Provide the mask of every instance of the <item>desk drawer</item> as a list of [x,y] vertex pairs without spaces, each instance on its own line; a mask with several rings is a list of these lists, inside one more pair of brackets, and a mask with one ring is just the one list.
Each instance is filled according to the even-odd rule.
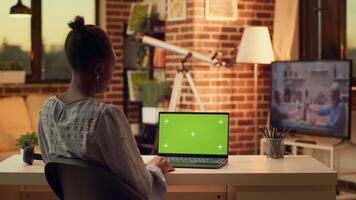
[[207,200],[226,200],[227,198],[226,191],[226,186],[168,186],[167,191],[167,193],[165,197],[165,200],[198,200],[202,199]]

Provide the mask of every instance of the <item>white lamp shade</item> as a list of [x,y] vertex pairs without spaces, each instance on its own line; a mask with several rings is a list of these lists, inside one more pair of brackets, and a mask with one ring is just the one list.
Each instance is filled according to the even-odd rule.
[[238,52],[236,60],[237,63],[244,63],[265,64],[270,64],[274,59],[273,51],[271,42],[269,32],[267,27],[259,26],[253,27],[245,27],[242,38]]

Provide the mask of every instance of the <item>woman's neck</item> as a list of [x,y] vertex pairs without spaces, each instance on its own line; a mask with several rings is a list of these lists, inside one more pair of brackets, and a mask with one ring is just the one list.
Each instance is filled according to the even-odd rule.
[[59,98],[65,102],[70,102],[85,98],[91,97],[91,98],[95,97],[96,92],[95,85],[91,84],[90,81],[87,80],[82,77],[77,75],[73,75],[72,78],[70,85],[66,92],[59,96]]

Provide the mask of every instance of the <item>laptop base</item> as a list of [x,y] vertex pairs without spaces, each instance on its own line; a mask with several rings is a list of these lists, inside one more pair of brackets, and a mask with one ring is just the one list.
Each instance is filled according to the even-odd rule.
[[178,168],[198,168],[213,169],[217,169],[221,167],[227,163],[228,161],[228,159],[224,159],[217,163],[205,163],[190,161],[192,162],[177,162],[171,159],[173,157],[166,157],[171,163],[173,167]]

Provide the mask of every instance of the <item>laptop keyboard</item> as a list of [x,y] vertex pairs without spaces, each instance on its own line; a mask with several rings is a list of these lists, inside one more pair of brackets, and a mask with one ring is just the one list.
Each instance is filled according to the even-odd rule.
[[164,157],[167,159],[173,164],[218,164],[224,161],[226,159],[222,158],[208,158],[190,157]]

